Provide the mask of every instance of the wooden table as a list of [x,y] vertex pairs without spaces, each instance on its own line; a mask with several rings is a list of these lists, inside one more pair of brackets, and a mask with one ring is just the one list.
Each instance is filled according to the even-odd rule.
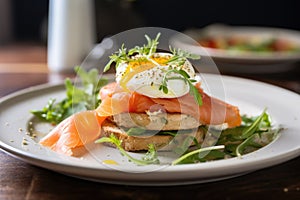
[[[87,181],[67,176],[28,164],[5,153],[0,150],[0,199],[46,199],[135,199],[187,199],[187,197],[194,199],[296,199],[300,199],[300,157],[281,164],[238,177],[230,179],[208,183],[181,186],[159,187],[145,187],[107,184]],[[48,73],[45,63],[34,64],[26,63],[20,63],[15,65],[11,64],[2,64],[2,72],[0,74],[0,97],[30,86],[64,79],[65,75]],[[248,78],[252,78],[284,87],[300,94],[300,64],[294,70],[277,74],[257,75],[240,75]],[[287,101],[282,103],[288,103],[288,98]]]

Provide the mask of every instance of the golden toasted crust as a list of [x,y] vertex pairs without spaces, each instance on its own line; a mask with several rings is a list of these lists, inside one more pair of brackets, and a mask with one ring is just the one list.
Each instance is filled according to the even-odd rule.
[[193,117],[189,115],[177,113],[147,113],[149,114],[143,113],[123,113],[116,115],[112,116],[111,120],[121,127],[131,128],[134,127],[142,127],[148,130],[174,130],[193,129],[198,128],[200,125],[199,121],[197,120]]
[[[181,133],[174,137],[170,135],[160,135],[142,136],[136,137],[138,136],[129,136],[123,129],[118,126],[113,122],[109,120],[105,120],[102,125],[102,136],[104,136],[108,137],[112,134],[122,141],[122,147],[127,151],[137,151],[148,150],[149,143],[150,144],[154,144],[155,148],[157,149],[170,150],[175,147],[180,145],[187,137],[191,136],[195,137],[198,142],[200,143],[203,141],[204,133],[201,129],[197,129],[189,131],[192,133]],[[190,146],[194,145],[194,142],[191,140]],[[111,146],[113,145],[111,144],[106,144]]]

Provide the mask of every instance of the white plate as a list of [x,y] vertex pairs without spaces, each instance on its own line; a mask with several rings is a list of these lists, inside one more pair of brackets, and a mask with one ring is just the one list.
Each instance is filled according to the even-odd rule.
[[[63,97],[65,88],[61,85],[44,85],[30,88],[5,97],[1,99],[0,104],[1,115],[0,122],[0,146],[2,150],[26,162],[55,171],[72,176],[96,181],[121,184],[142,185],[174,185],[198,183],[224,179],[237,176],[284,162],[300,155],[300,122],[300,108],[298,105],[300,101],[300,96],[292,92],[271,85],[249,80],[224,76],[222,79],[226,96],[226,101],[239,106],[242,113],[257,115],[267,106],[269,114],[273,117],[274,122],[281,125],[286,128],[276,140],[262,149],[239,158],[235,158],[204,163],[173,166],[161,165],[137,166],[126,161],[116,149],[108,147],[100,147],[81,158],[68,157],[57,154],[42,147],[35,141],[38,139],[31,139],[26,133],[28,123],[32,120],[32,116],[29,112],[31,109],[43,107],[50,97],[59,99]],[[203,74],[202,76],[210,88],[219,87],[213,83],[219,82],[219,76],[215,75]],[[100,162],[106,159],[112,159],[118,162],[120,165],[110,165]],[[22,142],[25,138],[28,142],[28,145],[23,145]],[[47,129],[47,125],[40,125],[40,129]]]
[[269,72],[279,72],[288,70],[294,67],[293,63],[300,60],[300,52],[278,52],[262,53],[258,52],[225,50],[205,47],[199,47],[198,41],[202,38],[209,36],[238,36],[262,38],[272,38],[288,40],[299,47],[300,47],[300,33],[299,31],[276,28],[266,27],[230,26],[215,24],[201,29],[193,29],[187,30],[183,33],[196,40],[193,42],[187,38],[180,35],[172,39],[172,41],[176,47],[198,53],[204,57],[210,56],[214,60],[221,71],[254,73]]

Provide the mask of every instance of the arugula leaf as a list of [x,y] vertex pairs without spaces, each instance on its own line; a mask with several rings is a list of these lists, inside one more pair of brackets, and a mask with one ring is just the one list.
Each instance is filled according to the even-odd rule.
[[82,83],[82,87],[76,87],[68,77],[65,81],[66,95],[64,99],[59,102],[56,102],[56,99],[50,99],[46,105],[42,109],[38,110],[31,110],[31,113],[37,117],[45,121],[53,124],[57,124],[73,114],[82,111],[95,109],[100,103],[99,91],[102,86],[106,85],[108,81],[105,79],[98,79],[98,70],[94,69],[87,72],[83,69],[79,67],[75,67],[75,70],[80,79]]
[[[173,152],[182,156],[172,162],[171,165],[186,164],[211,161],[212,160],[224,159],[238,156],[239,157],[243,155],[257,150],[272,142],[277,136],[281,129],[282,128],[274,128],[271,124],[270,116],[267,114],[265,109],[260,116],[252,117],[242,116],[243,121],[241,126],[223,130],[216,145],[202,148],[196,139],[192,136],[186,137],[184,141],[173,150]],[[109,137],[100,138],[96,143],[109,142],[115,145],[120,150],[121,154],[127,157],[131,161],[139,165],[158,164],[157,152],[152,143],[149,147],[149,149],[142,159],[137,159],[133,157],[124,150],[121,145],[122,141],[118,140],[113,134]],[[134,136],[139,136],[149,134],[150,131],[144,129],[144,128],[139,127],[137,128],[131,128],[127,130],[127,134]],[[177,131],[161,131],[157,134],[165,134],[175,136],[180,133]],[[208,127],[202,126],[200,128],[205,132],[209,131]],[[188,146],[194,141],[195,146],[191,148]],[[186,133],[191,130],[185,130],[181,133]]]
[[257,131],[260,127],[260,125],[263,120],[263,119],[267,119],[268,118],[266,113],[266,109],[264,109],[264,110],[260,116],[249,126],[243,130],[241,137],[243,139],[248,138]]
[[159,164],[159,160],[157,156],[157,151],[155,150],[155,146],[152,144],[149,145],[148,152],[141,158],[143,159],[137,159],[133,157],[127,152],[123,149],[122,145],[122,141],[112,134],[111,133],[110,137],[103,137],[94,142],[97,143],[110,143],[114,144],[123,156],[127,157],[129,161],[131,161],[136,164],[139,165],[140,165]]
[[238,127],[233,128],[224,130],[221,135],[217,144],[225,144],[225,151],[228,155],[232,156],[236,156],[240,157],[242,155],[256,150],[268,144],[273,141],[278,134],[281,129],[280,127],[276,128],[271,125],[270,116],[266,113],[266,109],[258,116],[252,117],[242,116],[242,125]]
[[[224,149],[217,150],[213,150],[206,154],[202,157],[197,154],[197,151],[200,151],[199,148],[195,150],[196,152],[192,153],[188,151],[187,153],[180,151],[180,148],[175,149],[181,154],[184,153],[182,157],[179,158],[181,162],[174,161],[175,164],[184,164],[200,162],[205,162],[210,160],[214,160],[227,158],[239,156],[240,157],[244,154],[246,154],[257,150],[272,142],[277,136],[281,129],[280,127],[274,128],[271,124],[270,116],[266,112],[266,108],[260,116],[252,117],[242,116],[243,121],[241,126],[233,128],[223,130],[220,136],[216,145],[217,146],[223,145]],[[209,130],[207,128],[203,127],[204,132]]]
[[243,154],[251,152],[256,150],[268,144],[273,141],[278,134],[281,129],[279,128],[275,129],[271,129],[265,132],[260,133],[256,133],[252,135],[246,139],[239,145],[236,147],[236,151],[235,152],[236,156],[241,157],[242,155]]
[[251,125],[246,126],[241,133],[240,139],[245,139],[236,147],[235,154],[236,156],[240,157],[247,148],[248,147],[256,148],[257,149],[262,147],[270,143],[278,134],[281,129],[282,128],[272,128],[270,118],[268,114],[266,113],[266,109],[264,109],[260,116],[256,117],[256,118]]
[[172,164],[172,165],[176,165],[181,163],[184,160],[190,157],[191,156],[195,156],[193,155],[208,151],[216,150],[220,149],[224,149],[225,146],[224,145],[220,145],[218,146],[214,146],[208,147],[197,149],[186,154],[185,154],[179,158],[173,161]]
[[[202,152],[191,155],[188,157],[182,160],[178,163],[175,164],[189,164],[194,163],[205,162],[215,160],[224,159],[226,155],[226,153],[222,151],[222,149],[218,150],[212,150],[208,152]],[[205,155],[204,157],[200,154],[205,153]]]

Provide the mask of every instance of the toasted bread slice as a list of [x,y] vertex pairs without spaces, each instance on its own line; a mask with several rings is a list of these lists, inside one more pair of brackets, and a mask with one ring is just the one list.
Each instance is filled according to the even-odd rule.
[[149,114],[143,113],[120,113],[122,114],[115,115],[111,117],[111,120],[117,124],[118,126],[127,128],[138,127],[142,127],[148,130],[174,130],[193,129],[198,128],[200,125],[199,121],[197,120],[193,117],[189,115],[177,113],[147,113]]
[[[148,150],[149,144],[153,144],[157,149],[162,149],[168,151],[178,146],[187,138],[191,136],[196,139],[198,143],[202,143],[204,136],[204,132],[200,129],[196,129],[188,131],[185,131],[185,133],[178,133],[175,137],[170,135],[163,135],[155,134],[157,135],[132,136],[128,135],[124,129],[120,127],[115,123],[107,119],[103,122],[102,127],[102,136],[106,136],[108,137],[112,134],[122,141],[122,147],[127,151],[139,151]],[[196,144],[191,139],[189,146]],[[107,145],[113,146],[111,143]]]

